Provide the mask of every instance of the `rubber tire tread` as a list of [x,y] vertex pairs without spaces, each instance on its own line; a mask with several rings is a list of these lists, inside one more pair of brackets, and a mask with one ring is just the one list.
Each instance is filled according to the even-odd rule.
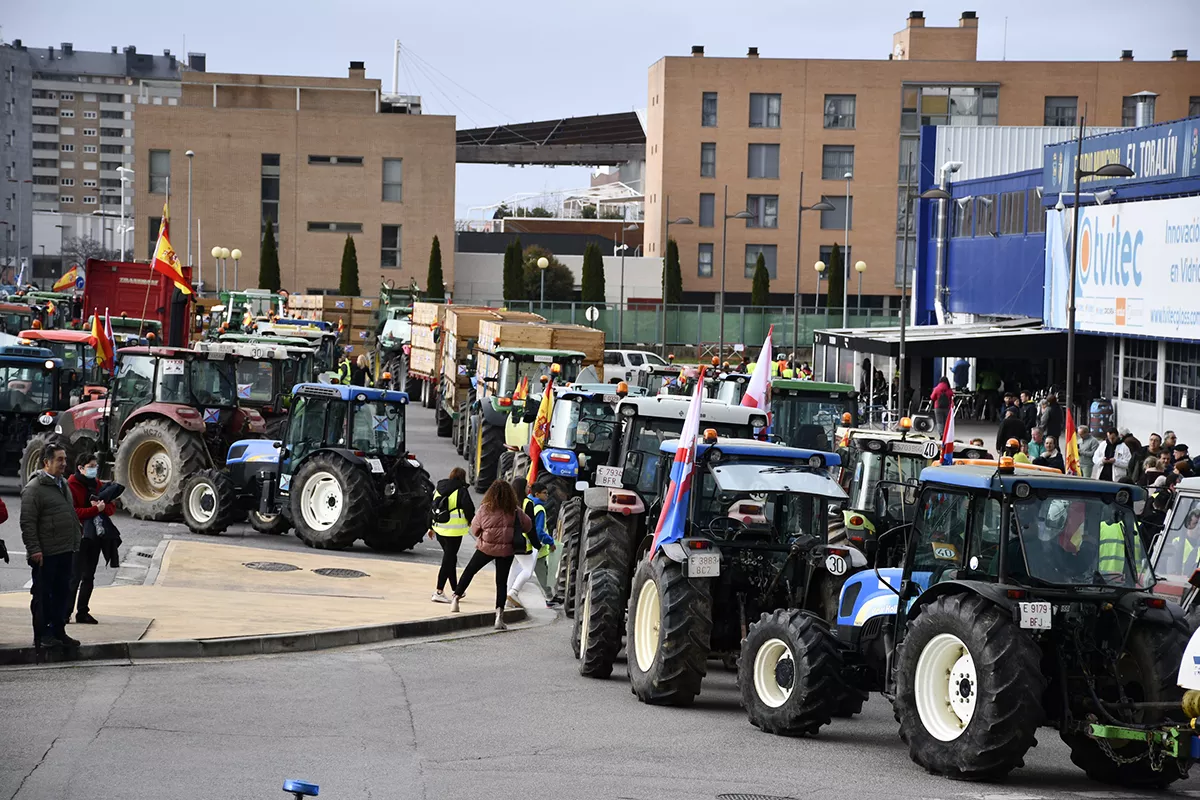
[[436,402],[436,422],[437,428],[436,432],[438,437],[443,438],[451,437],[453,424],[453,418],[445,409],[440,392],[438,392]]
[[[931,773],[962,780],[998,780],[1020,765],[1027,750],[1036,744],[1036,732],[1045,717],[1041,702],[1047,682],[1041,670],[1041,651],[1031,636],[1017,626],[1010,613],[974,594],[954,594],[934,599],[909,622],[905,638],[898,649],[897,687],[893,713],[900,726],[900,736],[909,746],[911,759]],[[978,698],[971,722],[958,738],[950,742],[941,742],[926,732],[917,709],[915,695],[915,670],[922,648],[939,633],[954,633],[968,648],[976,666]]]
[[[220,470],[206,469],[191,476],[185,481],[182,492],[183,501],[180,507],[183,519],[189,530],[196,534],[214,536],[223,533],[233,523],[238,497],[236,488],[228,474]],[[193,519],[188,514],[189,507],[187,499],[193,487],[205,481],[212,487],[216,500],[216,511],[206,524]]]
[[[515,455],[514,451],[509,450],[505,450],[500,456],[497,470],[499,479],[511,482],[513,478],[513,464]],[[518,500],[523,500],[523,498],[518,498]]]
[[411,470],[405,486],[398,486],[396,496],[388,510],[393,513],[400,511],[404,517],[384,521],[378,532],[363,536],[364,543],[370,548],[379,552],[395,553],[411,550],[424,539],[432,524],[432,498],[435,487],[427,470]]
[[[530,459],[528,454],[522,451],[513,451],[513,458],[511,467],[512,479],[519,477],[525,478],[528,474],[530,463]],[[547,526],[552,527],[548,519]],[[549,517],[549,509],[547,509],[547,514]]]
[[468,449],[467,447],[469,423],[469,404],[465,401],[458,406],[458,416],[456,423],[459,432],[456,444],[456,449],[459,455],[464,457]]
[[554,537],[561,551],[554,589],[552,594],[553,598],[561,598],[565,615],[569,618],[573,618],[575,614],[576,588],[572,579],[578,560],[580,528],[582,520],[582,497],[575,497],[568,500],[561,506],[554,533]]
[[[1146,688],[1144,700],[1151,702],[1175,702],[1177,708],[1181,708],[1183,691],[1176,683],[1178,666],[1182,661],[1189,637],[1176,627],[1143,624],[1134,628],[1129,637],[1127,651],[1147,660],[1156,673],[1152,677],[1153,685]],[[1085,772],[1090,779],[1107,784],[1140,789],[1161,789],[1184,776],[1168,757],[1164,756],[1163,770],[1156,772],[1150,768],[1148,758],[1128,764],[1119,764],[1111,760],[1092,739],[1081,734],[1063,731],[1060,735],[1069,748],[1071,761]],[[1168,718],[1173,722],[1187,724],[1181,710]]]
[[[683,566],[660,553],[653,558],[641,561],[635,571],[631,587],[626,636],[627,666],[632,693],[643,703],[654,705],[689,706],[700,692],[710,653],[713,622],[713,607],[709,579],[690,580],[684,573]],[[649,670],[643,672],[640,668],[634,650],[637,605],[641,586],[650,579],[658,585],[661,611],[660,642]]]
[[[135,519],[158,521],[175,521],[182,517],[182,487],[188,477],[209,466],[209,459],[203,443],[196,435],[164,419],[158,418],[135,424],[122,439],[116,453],[114,479],[128,488],[121,496],[121,506]],[[154,439],[163,443],[172,461],[173,484],[157,499],[150,501],[139,499],[129,480],[128,463],[130,454],[138,442],[146,439]]]
[[[380,503],[369,474],[363,468],[353,465],[344,458],[332,453],[318,453],[303,462],[292,479],[290,493],[291,514],[297,535],[305,544],[318,549],[341,550],[349,547],[377,524],[377,516]],[[327,531],[315,531],[308,527],[301,511],[303,488],[312,474],[323,470],[335,476],[341,485],[343,498],[343,512],[340,519]]]
[[[837,715],[846,687],[841,677],[842,659],[835,639],[827,626],[810,614],[798,609],[780,609],[763,615],[751,625],[742,644],[738,668],[738,682],[743,704],[751,724],[768,733],[785,736],[814,736]],[[782,706],[772,707],[761,701],[755,688],[754,675],[755,658],[761,647],[770,639],[778,639],[786,643],[792,651],[795,669],[792,693]]]
[[[621,624],[625,609],[624,595],[625,587],[620,576],[611,570],[599,569],[589,575],[589,584],[586,590],[591,592],[587,642],[576,650],[580,656],[578,669],[582,676],[600,679],[608,678],[611,674],[621,643],[620,636]],[[576,615],[582,626],[582,605],[581,612]]]
[[418,378],[408,377],[405,382],[405,391],[410,396],[410,404],[414,398],[420,401],[422,389],[424,382]]
[[283,513],[279,513],[275,515],[273,520],[269,523],[262,521],[255,510],[247,513],[248,521],[251,527],[256,531],[260,533],[274,535],[281,535],[286,533],[292,527],[291,523]]
[[[28,483],[36,472],[42,468],[41,454],[47,445],[54,443],[65,445],[61,438],[52,432],[43,432],[31,436],[22,451],[18,468],[20,472],[19,477],[21,487]],[[69,472],[74,472],[76,464],[72,459],[67,466]],[[34,459],[34,466],[32,470],[29,469],[29,462],[30,458]]]
[[484,493],[497,478],[499,457],[504,451],[504,437],[505,433],[503,427],[487,424],[481,417],[482,433],[480,444],[480,457],[478,471],[475,477],[475,488],[477,492]]
[[[582,518],[575,562],[573,566],[575,589],[576,618],[577,624],[588,572],[594,569],[609,569],[615,571],[621,579],[624,589],[622,608],[628,601],[629,584],[633,568],[633,538],[625,524],[625,518],[612,515],[605,509],[594,509],[582,507]],[[572,634],[576,655],[578,653],[579,630],[574,630]],[[617,639],[625,632],[623,616],[618,622]]]

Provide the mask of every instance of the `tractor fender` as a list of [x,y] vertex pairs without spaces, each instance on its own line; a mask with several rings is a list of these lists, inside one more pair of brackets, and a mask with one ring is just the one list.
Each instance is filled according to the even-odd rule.
[[1131,593],[1124,594],[1115,604],[1128,614],[1135,617],[1141,622],[1169,627],[1179,624],[1185,624],[1185,614],[1182,608],[1175,602],[1167,601],[1163,608],[1155,608],[1145,603],[1156,596],[1145,592]]
[[1007,587],[1002,585],[970,580],[951,580],[938,583],[922,592],[911,604],[908,613],[910,619],[918,614],[922,608],[940,597],[956,594],[973,594],[1011,613],[1016,609],[1016,603],[1007,596]]
[[659,550],[664,556],[677,563],[686,563],[688,559],[689,544],[693,542],[703,542],[708,544],[706,548],[699,548],[711,553],[719,553],[720,551],[711,540],[704,537],[686,537],[680,540],[663,544]]
[[244,434],[263,434],[267,431],[265,419],[257,409],[246,407],[237,407],[233,414],[230,425],[231,430]]
[[541,465],[544,470],[557,477],[574,478],[578,476],[579,467],[576,453],[571,450],[551,448],[542,450],[540,455]]
[[203,434],[205,426],[202,420],[202,414],[194,408],[172,404],[153,402],[139,408],[127,417],[123,423],[117,439],[121,439],[135,425],[145,421],[150,418],[161,418],[166,419],[188,431]]
[[86,431],[99,438],[101,422],[107,414],[107,403],[103,400],[94,400],[75,405],[57,416],[55,428],[55,433],[69,438],[76,432]]
[[625,516],[644,514],[646,509],[644,503],[639,495],[631,490],[603,487],[590,487],[584,491],[584,504],[587,508],[595,510],[603,510],[612,513]]
[[488,398],[479,404],[482,416],[485,422],[490,425],[498,427],[504,427],[509,417],[511,409],[500,407],[494,396]]
[[897,592],[900,588],[903,568],[881,568],[876,571],[863,571],[848,576],[843,586],[840,595],[837,623],[839,627],[851,627],[860,628],[870,619],[879,616],[890,616],[896,614],[898,598]]

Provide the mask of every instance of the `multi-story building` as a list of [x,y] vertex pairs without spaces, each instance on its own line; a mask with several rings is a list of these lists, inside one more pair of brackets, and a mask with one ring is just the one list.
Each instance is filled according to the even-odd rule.
[[[170,194],[172,242],[181,259],[197,265],[194,274],[211,291],[217,282],[210,252],[215,245],[243,251],[238,265],[228,264],[226,286],[257,287],[261,247],[268,219],[276,238],[283,287],[297,293],[337,292],[343,248],[348,235],[355,241],[362,291],[373,292],[381,279],[405,286],[414,279],[424,287],[432,238],[440,236],[447,287],[453,282],[455,158],[455,118],[420,114],[412,98],[382,94],[380,81],[366,78],[363,62],[351,62],[348,77],[331,78],[185,72],[178,106],[137,104],[133,116],[138,132],[134,150],[135,212],[140,232],[136,239],[135,257],[145,260],[152,251],[168,190]],[[193,225],[188,225],[190,196]]]
[[32,180],[30,157],[31,131],[31,72],[29,59],[24,51],[11,45],[0,44],[0,129],[3,133],[3,145],[0,151],[0,161],[3,165],[3,182],[0,187],[3,202],[0,206],[0,262],[0,281],[11,280],[17,273],[22,258],[28,259],[33,251],[30,217]]
[[[1112,62],[977,61],[978,20],[974,12],[963,12],[957,27],[926,27],[923,13],[915,10],[895,37],[887,60],[836,60],[763,58],[753,46],[744,58],[712,58],[696,45],[690,57],[663,57],[649,69],[646,187],[646,255],[662,257],[665,209],[673,220],[688,216],[695,224],[671,225],[670,234],[679,244],[686,301],[709,302],[720,291],[723,253],[729,304],[747,301],[756,256],[764,254],[776,300],[790,304],[798,264],[803,304],[812,306],[817,285],[816,260],[828,261],[832,244],[850,245],[849,263],[864,261],[864,306],[897,305],[906,237],[909,269],[916,260],[913,214],[904,230],[906,189],[918,183],[918,138],[921,125],[1074,125],[1085,112],[1088,125],[1134,126],[1139,98],[1151,93],[1151,121],[1182,118],[1200,109],[1200,63],[1188,62],[1186,50],[1171,52],[1169,61],[1137,61],[1129,50]],[[722,239],[724,216],[750,210],[751,219],[729,219],[727,242]],[[800,200],[806,207],[826,200],[834,209],[799,214]],[[797,250],[799,215],[803,217],[800,257]],[[850,303],[857,287],[851,270]]]

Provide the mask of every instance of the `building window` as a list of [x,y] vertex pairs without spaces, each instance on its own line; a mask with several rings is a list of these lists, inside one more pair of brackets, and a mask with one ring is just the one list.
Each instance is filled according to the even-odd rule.
[[402,159],[396,158],[384,158],[382,170],[382,200],[386,202],[402,202]]
[[748,178],[779,179],[779,164],[780,144],[749,144],[748,149]]
[[306,224],[308,232],[361,233],[362,231],[362,223],[352,222],[323,222],[325,221],[313,222],[311,221]]
[[1124,381],[1122,395],[1124,399],[1155,404],[1158,367],[1157,350],[1158,342],[1140,339],[1124,339],[1125,352],[1123,366]]
[[1004,235],[1019,235],[1025,233],[1025,206],[1026,196],[1025,192],[1006,192],[1000,196],[1000,219],[999,234]]
[[1136,123],[1137,98],[1132,96],[1125,96],[1122,100],[1122,116],[1121,127],[1134,127]]
[[341,165],[349,165],[362,166],[364,162],[363,156],[337,156],[315,155],[308,155],[308,163],[314,165],[322,164]]
[[83,179],[82,184],[84,188],[97,188],[97,181],[94,179]]
[[65,143],[60,145],[60,151],[65,153],[69,153],[74,152],[74,144],[67,144]]
[[[898,190],[896,233],[901,234],[907,232],[911,237],[915,229],[918,196],[909,186],[901,186]],[[907,215],[905,211],[905,200],[908,200]]]
[[1042,192],[1040,188],[1027,190],[1027,234],[1045,233],[1045,212],[1042,206]]
[[[121,138],[126,136],[126,129],[107,127],[103,127],[99,129],[99,134],[104,137],[108,137]],[[96,133],[88,134],[85,129],[85,135],[94,135]]]
[[59,94],[59,99],[63,101],[74,101],[75,98],[73,93],[67,92],[63,92]]
[[82,151],[86,154],[96,154],[98,150],[97,145],[92,145],[84,144],[82,147]]
[[[121,145],[108,145],[102,144],[100,147],[100,152],[108,154],[125,154],[125,147]],[[162,151],[166,153],[170,151]],[[169,164],[168,169],[169,171]]]
[[1180,342],[1166,342],[1166,365],[1164,406],[1173,408],[1200,409],[1200,345]]
[[846,229],[849,220],[849,227],[853,228],[853,197],[848,198],[842,194],[841,196],[822,196],[821,200],[833,206],[832,210],[820,211],[820,225],[821,229],[840,230]]
[[717,127],[718,92],[704,92],[702,95],[702,116],[701,123],[702,127]]
[[161,221],[161,217],[149,217],[147,229],[147,243],[148,247],[147,252],[147,257],[152,257],[155,252],[160,231]]
[[778,228],[778,195],[748,195],[746,209],[752,213],[754,217],[746,220],[746,228]]
[[399,269],[402,265],[401,252],[401,244],[402,238],[400,225],[383,225],[381,240],[381,268],[394,268]]
[[[125,113],[121,111],[115,111],[105,110],[100,113],[100,119],[121,120],[125,119]],[[89,113],[95,113],[93,112],[85,112],[85,116]]]
[[[894,282],[896,286],[903,286],[904,276],[902,265],[907,256],[908,276],[908,282],[911,286],[913,282],[917,255],[917,250],[915,238],[898,237],[896,241]],[[907,242],[907,249],[904,243]]]
[[842,145],[824,145],[823,151],[822,178],[826,180],[843,180],[848,173],[852,175],[854,168],[854,147]]
[[698,264],[697,271],[698,277],[708,278],[713,276],[714,251],[714,245],[711,243],[702,243],[698,245]]
[[974,201],[976,206],[975,213],[975,235],[981,237],[996,234],[996,218],[997,214],[995,194],[975,196]]
[[280,172],[280,155],[263,153],[261,157],[260,190],[261,220],[261,227],[260,236],[265,235],[266,225],[270,220],[277,242],[279,234]]
[[74,111],[70,109],[60,109],[60,116],[63,118],[74,118]]
[[74,203],[74,196],[59,196],[59,202],[65,204],[69,204]]
[[72,187],[76,184],[73,178],[61,178],[59,184],[61,186],[68,187]]
[[898,180],[900,184],[916,184],[920,160],[917,152],[919,139],[913,136],[903,136],[900,141],[900,156],[898,170]]
[[1200,116],[1200,96],[1192,96],[1189,100],[1188,116],[1191,117],[1196,116]]
[[96,111],[83,111],[83,118],[89,120],[95,120],[98,116]]
[[749,104],[749,127],[754,128],[779,128],[781,123],[781,94],[769,94],[751,93]]
[[710,142],[701,143],[700,168],[700,177],[715,177],[716,165],[716,143]]
[[747,244],[745,252],[745,267],[744,276],[748,279],[752,279],[755,271],[759,254],[763,255],[765,265],[771,279],[775,279],[777,275],[777,246],[764,244]]
[[852,129],[856,127],[855,115],[856,111],[856,95],[830,95],[826,94],[824,105],[824,128],[829,129]]
[[82,196],[82,203],[86,205],[94,205],[98,202],[96,196]]
[[149,192],[153,194],[167,194],[171,171],[170,150],[149,150]]
[[82,136],[94,137],[97,136],[97,129],[91,128],[86,128],[82,129]]
[[1044,125],[1056,127],[1071,127],[1075,126],[1078,103],[1078,97],[1060,97],[1046,96],[1045,102]]
[[709,193],[704,193],[699,195],[699,214],[698,223],[699,227],[713,227],[715,215],[715,194]]
[[973,213],[975,205],[971,198],[964,198],[951,201],[954,206],[953,212],[954,216],[952,238],[964,238],[972,236],[973,226]]

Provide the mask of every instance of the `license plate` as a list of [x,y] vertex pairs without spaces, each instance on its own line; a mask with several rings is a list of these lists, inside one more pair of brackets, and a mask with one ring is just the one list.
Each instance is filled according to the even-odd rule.
[[377,458],[367,458],[365,459],[373,473],[383,473],[384,469],[381,461]]
[[601,487],[616,488],[622,488],[621,475],[622,471],[620,467],[603,465],[597,467],[596,478],[596,485]]
[[718,577],[720,573],[720,556],[716,554],[688,554],[688,578],[697,578]]
[[553,363],[553,357],[549,355],[534,355],[534,363]]
[[615,404],[621,399],[619,395],[615,394],[606,394],[602,396],[603,402],[607,404]]
[[1051,630],[1051,602],[1019,602],[1019,626],[1024,629],[1043,630]]

